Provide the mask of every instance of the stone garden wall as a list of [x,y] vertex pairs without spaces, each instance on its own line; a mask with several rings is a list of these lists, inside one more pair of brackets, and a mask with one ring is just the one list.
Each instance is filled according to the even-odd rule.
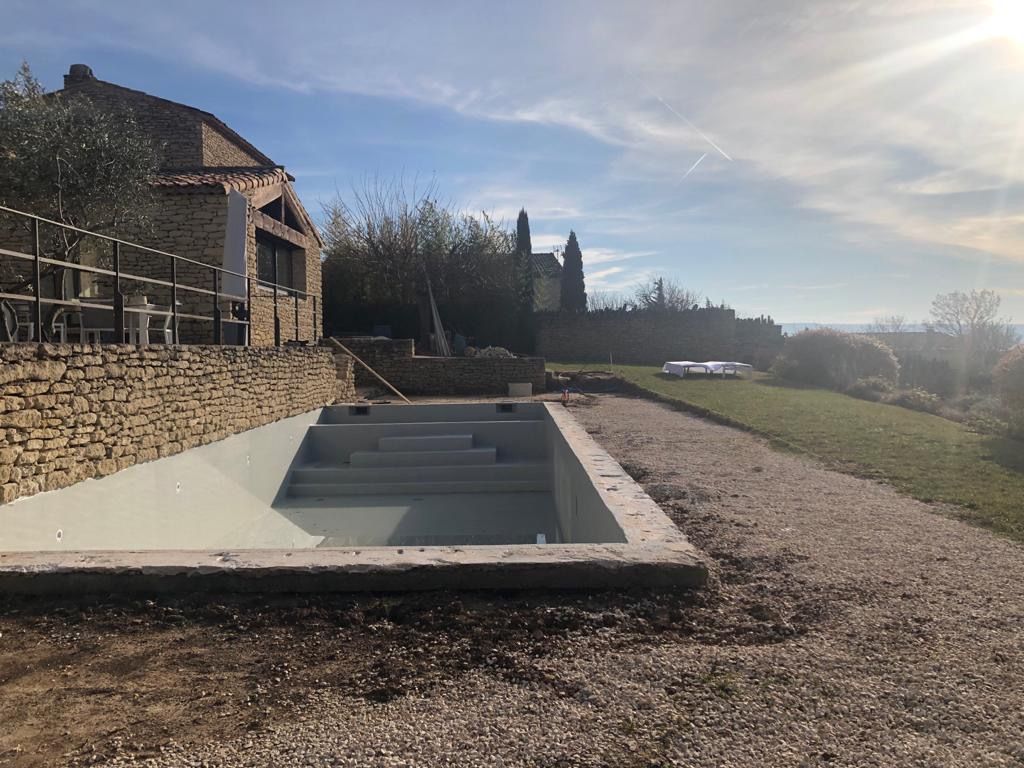
[[0,500],[4,503],[39,492],[61,488],[87,478],[102,477],[141,462],[167,456],[334,402],[354,400],[350,358],[319,347],[281,348],[41,345],[27,344],[0,345]]
[[615,364],[659,365],[668,360],[738,360],[766,368],[782,346],[781,327],[769,321],[758,319],[737,319],[732,309],[702,308],[684,312],[630,312],[614,311],[577,314],[563,313],[538,316],[537,353],[550,360],[570,362],[609,362],[610,355]]
[[[407,367],[414,354],[414,341],[410,339],[391,339],[379,337],[347,337],[339,339],[343,344],[382,376],[390,381],[403,375],[402,367]],[[357,387],[380,386],[380,382],[364,367],[356,363],[354,371],[354,379]]]
[[[543,392],[545,387],[545,363],[543,358],[531,357],[498,358],[468,357],[438,357],[416,356],[413,340],[370,337],[347,337],[339,340],[405,395],[508,395],[508,383],[531,383],[535,393]],[[357,386],[383,387],[379,381],[357,363],[355,367],[355,382]]]

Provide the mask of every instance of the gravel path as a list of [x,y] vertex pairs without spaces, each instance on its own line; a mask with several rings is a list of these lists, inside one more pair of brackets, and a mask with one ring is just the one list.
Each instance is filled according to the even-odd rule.
[[[373,600],[308,608],[306,631],[285,632],[278,616],[258,634],[278,633],[276,662],[313,670],[275,702],[275,714],[244,731],[238,728],[198,740],[179,727],[148,758],[122,739],[104,743],[92,760],[113,765],[305,766],[320,765],[399,766],[1024,766],[1024,554],[1021,547],[953,519],[875,483],[824,470],[806,459],[775,451],[756,437],[694,418],[649,401],[605,395],[574,406],[576,416],[717,563],[713,586],[698,595],[614,594],[583,596],[424,596],[380,610]],[[329,660],[351,649],[345,678],[332,677]],[[198,622],[189,638],[193,646],[216,629]],[[174,609],[190,621],[188,607]]]

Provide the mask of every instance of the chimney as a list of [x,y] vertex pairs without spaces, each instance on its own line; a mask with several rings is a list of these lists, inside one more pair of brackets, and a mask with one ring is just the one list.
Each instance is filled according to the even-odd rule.
[[95,76],[90,67],[84,64],[72,64],[67,75],[64,76],[64,87],[67,88],[73,85],[96,80]]

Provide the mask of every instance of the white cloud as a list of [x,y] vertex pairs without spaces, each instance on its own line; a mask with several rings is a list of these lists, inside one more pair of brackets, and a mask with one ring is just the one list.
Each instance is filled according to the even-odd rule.
[[622,273],[625,269],[622,267],[611,267],[605,269],[590,273],[589,278],[593,283],[601,283],[605,278]]
[[585,268],[593,265],[609,263],[642,258],[648,258],[657,255],[658,251],[646,251],[626,252],[605,248],[596,247],[581,249],[583,252],[583,260]]
[[[322,95],[341,92],[414,100],[480,119],[560,126],[608,145],[615,152],[606,169],[609,181],[632,186],[617,191],[620,209],[631,210],[674,189],[702,153],[710,152],[679,189],[706,183],[723,183],[727,197],[758,186],[841,223],[849,240],[885,236],[957,248],[967,258],[1024,259],[1024,203],[1001,191],[1024,181],[1020,144],[1024,136],[1024,50],[1010,41],[979,35],[989,10],[983,0],[873,0],[820,3],[744,0],[726,4],[655,1],[637,5],[577,1],[520,8],[473,4],[316,4],[281,15],[276,3],[222,4],[184,0],[171,7],[114,0],[101,4],[74,5],[55,15],[40,4],[22,3],[15,14],[20,24],[3,32],[4,44],[127,48],[267,87]],[[505,186],[496,181],[468,197],[508,221],[526,204],[533,219],[563,221],[569,226],[598,218],[600,188],[526,188],[516,176]],[[622,221],[621,230],[640,230],[659,219],[650,214],[646,221]],[[992,195],[987,207],[963,197]],[[583,246],[597,264],[607,255]]]

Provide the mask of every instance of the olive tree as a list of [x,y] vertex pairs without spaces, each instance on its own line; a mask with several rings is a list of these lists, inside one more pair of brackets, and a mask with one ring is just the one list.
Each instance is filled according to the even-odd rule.
[[[144,232],[152,200],[151,183],[159,164],[159,153],[130,111],[100,107],[86,98],[61,92],[47,93],[25,62],[12,79],[0,82],[0,205],[33,214],[81,229],[108,234]],[[44,226],[42,247],[48,255],[67,261],[78,261],[83,238],[72,230]],[[0,238],[23,243],[31,226],[26,220],[7,214],[0,217]],[[8,291],[25,286],[24,275],[9,269],[0,279]]]

